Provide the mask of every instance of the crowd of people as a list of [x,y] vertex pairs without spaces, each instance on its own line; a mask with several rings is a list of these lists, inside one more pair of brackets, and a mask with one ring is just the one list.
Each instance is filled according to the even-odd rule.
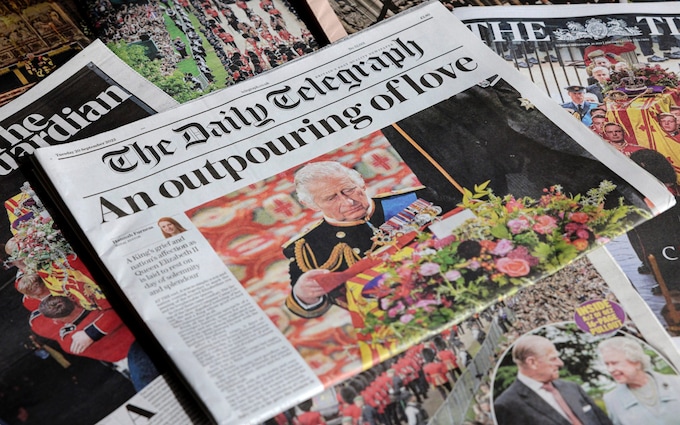
[[295,11],[286,3],[274,4],[272,0],[263,0],[253,9],[247,1],[201,0],[183,0],[178,2],[185,11],[191,6],[195,11],[204,37],[213,48],[229,75],[227,83],[235,83],[296,58],[312,51],[319,47],[309,31],[301,26],[299,22],[289,22],[280,9],[282,5],[290,12],[290,16],[296,17]]
[[135,3],[123,3],[114,7],[109,0],[100,0],[89,4],[88,12],[94,24],[94,29],[100,39],[106,43],[112,43],[123,42],[128,44],[137,42],[152,41],[158,51],[155,57],[161,59],[160,63],[162,75],[168,75],[174,72],[181,57],[175,50],[163,17],[163,8],[157,2]]
[[[250,5],[256,1],[212,0],[166,0],[124,4],[113,6],[109,0],[100,0],[90,6],[90,14],[95,22],[99,37],[108,43],[122,41],[128,43],[152,40],[159,52],[158,56],[162,62],[162,72],[167,75],[175,71],[179,62],[185,59],[193,59],[201,75],[187,75],[187,82],[201,89],[204,82],[213,83],[217,73],[207,56],[210,50],[214,51],[222,66],[227,72],[226,85],[241,81],[319,48],[318,44],[287,1],[261,0],[254,8]],[[169,16],[183,35],[171,39],[164,20],[164,15]]]
[[[674,37],[664,43],[660,37],[659,49],[667,49],[668,53],[653,54],[652,42],[640,42],[640,48],[648,63],[632,63],[624,58],[635,53],[637,46],[630,42],[619,45],[591,46],[585,56],[587,60],[588,86],[574,85],[565,88],[571,101],[561,104],[591,130],[619,152],[628,157],[665,184],[671,194],[677,198],[680,194],[680,115],[680,93],[677,88],[679,80],[676,74],[654,63],[680,58],[680,50]],[[643,224],[628,234],[631,245],[640,262],[637,271],[642,274],[652,274],[652,268],[649,262],[649,254],[653,254],[659,264],[660,275],[671,293],[680,290],[680,284],[676,262],[664,254],[663,247],[674,246],[680,235],[680,229],[677,223],[678,208],[674,207],[653,220]],[[652,288],[652,295],[661,295],[660,278],[654,275],[657,285]]]
[[586,260],[578,260],[566,266],[558,273],[543,279],[539,284],[522,289],[514,296],[506,301],[506,305],[512,310],[514,317],[512,334],[516,336],[530,331],[538,327],[551,323],[562,321],[572,317],[575,307],[588,300],[595,299],[606,299],[613,300],[613,295],[599,274],[592,267],[588,267]]

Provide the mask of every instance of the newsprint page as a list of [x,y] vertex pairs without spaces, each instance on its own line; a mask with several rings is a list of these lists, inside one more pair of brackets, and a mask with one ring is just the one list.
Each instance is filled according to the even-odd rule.
[[398,353],[409,346],[557,269],[672,205],[673,198],[664,185],[600,140],[486,47],[436,1],[238,85],[127,126],[65,146],[37,149],[35,157],[75,220],[120,287],[218,423],[256,423]]
[[[534,336],[545,337],[556,348],[560,379],[574,382],[583,389],[585,410],[575,404],[575,413],[583,423],[589,423],[589,411],[601,413],[592,415],[602,424],[611,424],[602,416],[603,411],[618,424],[675,424],[679,412],[677,391],[679,355],[670,338],[605,248],[599,248],[531,286],[524,288],[437,335],[429,337],[394,357],[367,370],[276,416],[275,423],[314,423],[321,416],[328,425],[338,425],[344,417],[353,417],[354,423],[398,425],[405,416],[407,424],[466,425],[510,424],[514,425],[562,423],[550,409],[540,409],[542,417],[530,418],[519,416],[535,409],[536,402],[516,404],[517,415],[513,418],[503,410],[504,393],[517,378],[518,366],[511,359],[513,349],[531,340],[552,347],[545,340]],[[647,417],[628,411],[623,415],[612,400],[624,383],[607,346],[615,346],[631,354],[632,364],[640,365],[644,359],[651,376],[660,376],[664,402],[669,407]],[[416,418],[428,418],[419,423]],[[500,408],[493,409],[497,400]]]
[[[465,22],[472,32],[543,89],[568,112],[621,153],[641,165],[664,182],[675,197],[679,195],[680,150],[678,126],[680,122],[680,34],[678,27],[680,14],[675,3],[646,3],[640,4],[554,6],[549,8],[531,7],[471,8],[455,9],[454,14]],[[680,238],[680,211],[675,207],[655,219],[615,240],[608,248],[657,317],[673,337],[680,337],[680,307],[677,303],[679,295],[680,258],[677,242]],[[650,263],[649,255],[654,256],[658,269]],[[579,113],[574,102],[581,103],[584,108]]]
[[[111,307],[101,288],[54,223],[19,167],[20,159],[39,147],[64,143],[96,134],[173,107],[177,103],[133,71],[100,42],[95,42],[26,93],[0,110],[0,188],[5,212],[1,216],[2,253],[3,263],[0,291],[0,333],[4,337],[0,355],[0,422],[4,424],[58,424],[95,423],[120,408],[116,424],[130,424],[137,417],[158,417],[188,419],[165,377],[159,376],[155,366]],[[40,303],[45,297],[69,306],[73,315],[46,317],[48,306]],[[159,399],[164,401],[165,409],[160,409]]]

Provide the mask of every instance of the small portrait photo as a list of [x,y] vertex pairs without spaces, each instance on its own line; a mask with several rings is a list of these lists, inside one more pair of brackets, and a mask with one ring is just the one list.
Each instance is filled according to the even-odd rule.
[[178,221],[170,217],[161,217],[157,222],[157,224],[162,233],[165,238],[170,238],[179,234],[187,230],[178,222]]
[[677,372],[661,354],[645,342],[628,332],[620,331],[604,336],[595,336],[581,330],[572,321],[539,328],[518,338],[500,359],[493,377],[493,407],[495,423],[501,425],[537,424],[630,425],[637,424],[654,425],[676,424],[680,415],[680,379]]

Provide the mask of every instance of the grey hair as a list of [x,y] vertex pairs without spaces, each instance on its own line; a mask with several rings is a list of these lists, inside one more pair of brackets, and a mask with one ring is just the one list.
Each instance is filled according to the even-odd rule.
[[615,351],[622,352],[627,360],[634,363],[640,363],[644,371],[645,370],[651,370],[651,361],[650,356],[646,354],[639,343],[632,339],[621,336],[617,336],[603,341],[599,344],[597,350],[602,355],[604,351]]
[[519,338],[515,343],[512,350],[512,356],[513,362],[519,366],[524,365],[529,357],[538,357],[543,356],[546,352],[546,348],[553,346],[555,345],[548,339],[538,335],[528,334]]
[[591,73],[595,72],[596,70],[601,69],[607,71],[609,74],[611,70],[606,67],[602,66],[596,66],[591,69]]
[[333,161],[321,161],[307,164],[301,168],[296,172],[294,180],[298,199],[303,205],[313,208],[317,208],[312,195],[308,189],[309,184],[321,180],[331,178],[336,178],[340,176],[346,176],[353,182],[362,188],[365,184],[364,179],[360,173],[337,162]]

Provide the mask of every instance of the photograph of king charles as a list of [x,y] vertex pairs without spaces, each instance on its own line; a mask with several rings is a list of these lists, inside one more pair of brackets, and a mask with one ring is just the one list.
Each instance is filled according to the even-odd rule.
[[410,219],[403,215],[404,210],[417,212],[419,202],[426,206],[432,205],[423,199],[431,199],[432,193],[422,186],[401,191],[382,194],[372,198],[368,196],[366,184],[360,173],[335,161],[321,161],[307,164],[298,170],[294,179],[298,199],[304,206],[322,212],[323,218],[306,230],[297,235],[283,246],[284,255],[290,260],[289,270],[292,290],[286,301],[286,306],[292,313],[305,318],[321,317],[333,304],[346,309],[346,296],[344,284],[328,292],[314,279],[321,275],[345,270],[360,260],[377,245],[375,236],[381,225],[399,215],[399,222]]

